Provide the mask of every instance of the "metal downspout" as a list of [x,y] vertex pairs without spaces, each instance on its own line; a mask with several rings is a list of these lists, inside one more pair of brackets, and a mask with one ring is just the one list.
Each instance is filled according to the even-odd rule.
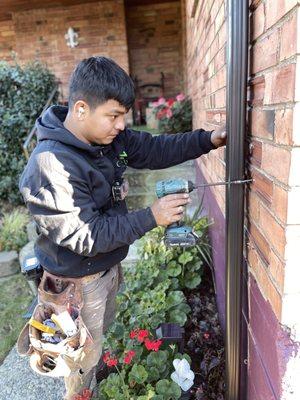
[[[227,116],[226,114],[228,138],[226,150],[226,181],[244,180],[244,159],[246,120],[247,82],[248,74],[248,24],[249,16],[248,1],[242,0],[228,0],[227,5],[228,24],[227,37]],[[226,188],[226,236],[227,240],[226,247],[226,337],[225,341],[226,355],[226,400],[245,400],[245,396],[241,397],[240,381],[241,363],[241,333],[242,307],[241,290],[243,266],[244,194],[244,185],[231,185]]]

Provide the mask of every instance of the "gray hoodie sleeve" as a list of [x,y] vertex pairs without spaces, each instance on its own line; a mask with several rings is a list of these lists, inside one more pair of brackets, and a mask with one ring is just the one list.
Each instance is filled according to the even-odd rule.
[[37,193],[33,193],[30,181],[21,181],[20,188],[26,204],[42,234],[58,245],[65,247],[80,255],[91,257],[99,253],[105,253],[125,245],[129,245],[155,227],[156,223],[150,208],[146,208],[123,215],[108,216],[98,210],[85,183],[81,179],[71,181],[65,176],[51,172],[51,183],[45,184],[40,187]]

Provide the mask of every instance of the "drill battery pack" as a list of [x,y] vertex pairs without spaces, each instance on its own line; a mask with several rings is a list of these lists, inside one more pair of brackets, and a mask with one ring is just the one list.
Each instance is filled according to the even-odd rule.
[[184,247],[188,247],[195,246],[198,238],[197,234],[193,231],[191,227],[185,226],[175,226],[173,227],[168,227],[165,232],[165,236],[164,241],[166,246],[169,247],[173,247],[177,246]]
[[37,281],[38,280],[42,277],[43,273],[43,268],[40,263],[36,256],[31,256],[25,258],[21,266],[21,271],[24,276],[27,280],[33,281]]

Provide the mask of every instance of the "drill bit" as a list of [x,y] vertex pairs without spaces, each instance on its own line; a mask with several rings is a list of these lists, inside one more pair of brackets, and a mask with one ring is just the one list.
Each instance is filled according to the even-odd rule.
[[227,185],[236,184],[241,184],[253,182],[253,179],[249,179],[245,180],[241,180],[227,181],[223,181],[211,183],[207,183],[198,185],[194,185],[193,188],[194,189],[211,186]]

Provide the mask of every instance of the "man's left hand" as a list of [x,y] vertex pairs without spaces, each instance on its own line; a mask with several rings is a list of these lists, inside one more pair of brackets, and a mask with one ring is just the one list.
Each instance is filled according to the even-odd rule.
[[227,136],[226,129],[225,125],[223,126],[222,126],[213,131],[211,135],[211,140],[212,144],[217,148],[226,145]]

